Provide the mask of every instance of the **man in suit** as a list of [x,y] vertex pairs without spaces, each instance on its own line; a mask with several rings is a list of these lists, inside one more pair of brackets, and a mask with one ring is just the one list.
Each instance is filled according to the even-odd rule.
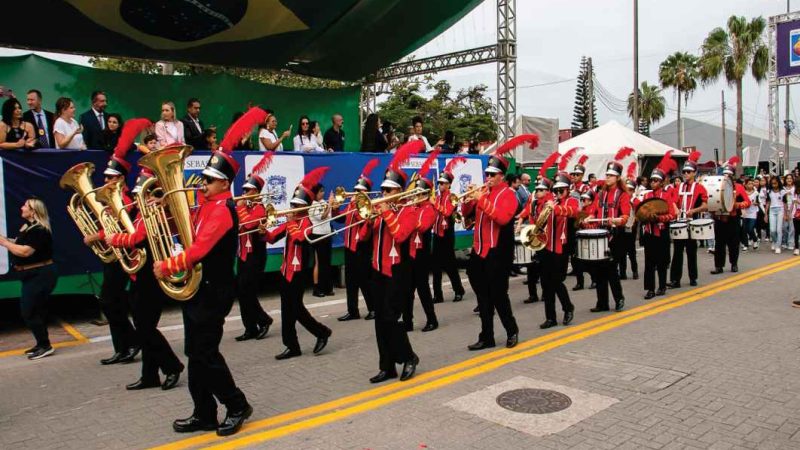
[[107,118],[105,112],[107,101],[106,94],[102,91],[94,91],[91,96],[92,106],[89,110],[82,114],[79,121],[83,128],[83,135],[84,141],[88,149],[103,149],[103,131],[107,126]]
[[200,111],[201,107],[199,99],[195,98],[190,98],[187,103],[187,114],[182,120],[184,127],[184,134],[185,142],[197,149],[208,149],[208,145],[205,140],[204,135],[205,128],[200,118]]
[[53,113],[42,108],[42,95],[40,91],[36,89],[32,89],[27,92],[26,102],[30,109],[23,114],[23,121],[32,123],[37,140],[35,148],[55,148],[56,146],[53,134],[53,129],[55,118]]

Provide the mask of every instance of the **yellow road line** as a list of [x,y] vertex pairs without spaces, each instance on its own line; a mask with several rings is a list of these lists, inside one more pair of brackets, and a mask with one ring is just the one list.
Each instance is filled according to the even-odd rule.
[[548,351],[622,326],[711,296],[753,281],[768,275],[800,265],[800,260],[794,259],[777,267],[747,276],[700,293],[696,293],[680,300],[625,317],[612,323],[607,323],[591,329],[562,338],[528,350],[512,354],[478,366],[394,393],[343,409],[288,425],[245,436],[208,447],[215,449],[234,449],[265,442],[297,432],[314,428],[374,409],[495,370],[511,363],[537,355]]
[[90,342],[89,338],[88,338],[78,331],[75,327],[68,323],[60,320],[59,323],[61,327],[77,341],[80,343],[88,343]]
[[[53,343],[51,347],[58,348],[62,348],[75,346],[90,343],[90,340],[69,323],[59,320],[59,324],[69,335],[75,339],[72,341]],[[16,349],[0,352],[0,358],[23,355],[26,349],[21,347],[20,349]]]
[[[404,383],[394,383],[363,391],[316,405],[247,423],[243,428],[242,432],[254,431],[334,410],[340,409],[351,404],[375,397],[389,395],[396,391],[403,390],[467,368],[516,353],[526,349],[612,322],[680,300],[751,276],[760,274],[784,265],[793,260],[786,260],[720,280],[705,286],[693,289],[619,313],[606,315],[582,324],[576,325],[523,342],[513,349],[504,349],[488,352],[461,362],[423,373]],[[161,450],[179,450],[221,441],[213,432],[155,447]]]

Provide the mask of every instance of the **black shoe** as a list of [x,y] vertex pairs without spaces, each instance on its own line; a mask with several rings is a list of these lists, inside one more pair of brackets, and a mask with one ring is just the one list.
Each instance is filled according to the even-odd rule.
[[637,280],[639,279],[639,275],[637,271],[634,271],[632,277],[633,280]]
[[229,411],[223,421],[217,428],[217,436],[228,436],[237,433],[241,428],[245,420],[251,416],[253,412],[252,406],[248,404],[243,410],[233,413]]
[[303,353],[299,350],[294,350],[287,348],[284,351],[277,355],[275,357],[276,360],[283,360],[295,357],[303,355],[301,354]]
[[192,415],[188,418],[175,420],[173,423],[173,430],[179,433],[187,433],[199,431],[209,431],[217,429],[216,419],[206,421]]
[[423,332],[427,332],[435,330],[438,328],[438,322],[429,322],[420,330]]
[[518,343],[518,333],[515,333],[509,336],[508,337],[506,343],[506,348],[511,348],[515,347]]
[[[101,365],[111,365],[119,363],[123,357],[123,353],[117,352],[110,357],[105,359],[101,359],[100,361]],[[28,354],[27,351],[26,354]]]
[[355,320],[360,318],[360,314],[350,314],[349,312],[342,316],[337,318],[338,321],[346,321]]
[[246,330],[242,335],[235,337],[235,340],[239,342],[250,340],[256,338],[257,332],[252,332],[248,330]]
[[528,280],[526,279],[527,280],[523,280],[522,284],[524,285],[528,285]]
[[260,327],[255,337],[256,340],[260,340],[264,339],[267,335],[270,328],[273,322],[271,320],[270,322]]
[[736,265],[732,265],[731,268],[731,272],[738,272],[738,266]]
[[697,286],[698,284],[696,280],[690,280],[690,286]]
[[375,315],[374,311],[369,311],[367,315],[366,315],[364,319],[367,320],[373,320],[375,319]]
[[402,371],[400,377],[400,381],[406,381],[412,378],[416,372],[416,368],[419,363],[419,359],[417,355],[413,353],[412,359],[404,363]]
[[569,325],[572,321],[574,317],[574,312],[572,311],[568,311],[564,313],[563,325]]
[[37,360],[51,355],[54,353],[54,349],[51,345],[46,347],[40,347],[34,352],[28,355],[27,356],[29,360]]
[[478,341],[468,346],[469,351],[475,351],[494,347],[497,345],[493,342],[485,342],[481,340]]
[[[26,356],[34,353],[40,348],[38,344],[33,347],[26,350],[25,351],[24,353]],[[102,364],[102,361],[101,362]]]
[[437,297],[433,299],[433,303],[435,304],[444,303],[444,302],[443,298],[439,297]]
[[628,278],[626,274],[621,274],[619,277],[620,280],[627,280]]
[[136,356],[137,356],[141,349],[139,346],[133,346],[128,349],[123,355],[119,362],[119,363],[123,364],[127,364],[133,362]]
[[324,292],[324,295],[327,296],[336,296],[335,291],[331,290],[327,292]]
[[596,284],[593,280],[593,282],[591,282],[589,289],[596,289]]
[[658,296],[662,296],[666,294],[666,288],[660,288],[656,291],[656,295]]
[[595,307],[590,309],[590,312],[594,313],[599,312],[606,312],[610,310],[609,308],[603,308]]
[[167,374],[164,381],[161,386],[162,390],[169,390],[177,386],[180,378],[180,372],[171,374]]
[[681,287],[680,282],[674,281],[672,281],[666,284],[667,288],[672,289],[680,288]]
[[313,354],[319,354],[326,346],[327,345],[330,334],[328,336],[324,337],[317,338],[313,351]]
[[477,306],[473,309],[473,313],[479,313],[480,311],[479,306]]
[[538,302],[539,300],[538,296],[530,296],[525,300],[522,302],[525,304],[530,304]]
[[378,374],[370,378],[369,382],[373,383],[378,383],[389,380],[389,379],[393,379],[398,377],[397,371],[385,371],[381,370]]
[[582,290],[584,289],[584,285],[582,283],[580,284],[576,284],[572,289],[572,291],[577,291]]
[[464,294],[465,293],[456,293],[454,297],[453,302],[459,302],[463,300]]
[[644,299],[647,300],[654,298],[656,294],[655,293],[653,290],[648,290],[644,296]]
[[717,267],[709,272],[713,275],[724,273],[722,272],[724,271],[722,267]]
[[157,380],[153,381],[143,381],[141,378],[135,382],[131,384],[126,385],[126,390],[140,390],[149,388],[153,388],[160,387],[161,383]]
[[625,305],[625,300],[626,299],[622,298],[617,301],[615,301],[616,305],[615,306],[615,311],[617,311],[618,312],[623,310]]
[[322,292],[317,290],[315,290],[312,292],[312,296],[317,297],[325,297],[325,293]]
[[539,325],[540,329],[545,329],[553,327],[558,325],[557,321],[553,320],[546,320],[546,321]]

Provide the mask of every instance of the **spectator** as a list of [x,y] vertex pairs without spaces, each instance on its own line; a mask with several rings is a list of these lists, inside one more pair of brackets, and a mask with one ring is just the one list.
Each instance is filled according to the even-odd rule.
[[462,141],[460,149],[458,152],[460,154],[469,154],[470,152],[471,145],[470,144],[470,140],[466,139]]
[[22,120],[23,114],[21,104],[14,98],[9,98],[3,103],[2,110],[2,123],[0,123],[0,149],[8,150],[21,149],[25,149],[29,150],[35,148],[37,143],[36,138],[32,124]]
[[200,114],[201,106],[200,101],[196,98],[190,98],[187,102],[187,113],[181,121],[183,125],[185,142],[193,147],[197,149],[208,149],[208,144],[204,133],[205,128],[200,118]]
[[475,139],[474,139],[470,141],[469,155],[470,154],[478,154],[480,153],[479,142]]
[[316,140],[322,150],[322,151],[326,151],[322,145],[323,141],[323,137],[320,126],[318,121],[311,121],[310,127],[312,134]]
[[769,225],[770,239],[772,246],[772,250],[777,254],[781,254],[781,246],[783,227],[783,222],[786,215],[783,187],[780,178],[776,176],[771,178],[769,184],[770,188],[767,192],[766,207],[768,212],[767,217],[767,221]]
[[291,128],[285,131],[279,136],[276,134],[276,130],[278,123],[277,119],[275,115],[268,115],[264,125],[259,127],[260,129],[258,137],[259,137],[259,149],[262,151],[283,151],[282,141],[290,136]]
[[157,142],[157,137],[153,134],[147,134],[144,138],[142,144],[138,145],[138,149],[141,153],[146,154],[153,151],[157,150],[158,147]]
[[[58,116],[54,124],[54,139],[56,144],[56,148],[63,149],[86,150],[84,127],[75,118],[75,105],[71,98],[61,97],[56,101],[56,115]],[[100,144],[97,148],[102,148],[102,141]]]
[[204,130],[203,135],[204,145],[198,148],[211,150],[214,151],[218,150],[217,136],[216,129],[208,129]]
[[[332,238],[329,237],[318,241],[310,245],[314,255],[313,279],[314,287],[312,295],[316,297],[323,297],[327,295],[334,295],[331,274],[331,262]],[[308,214],[310,222],[313,226],[312,230],[311,239],[314,240],[331,232],[331,222],[320,224],[331,216],[333,198],[325,199],[325,187],[320,183],[312,189],[315,195],[315,199],[312,204]]]
[[302,115],[298,124],[298,131],[293,140],[293,147],[294,151],[311,152],[324,152],[325,150],[316,139],[316,138],[312,132],[311,122],[308,116]]
[[440,146],[442,154],[452,154],[456,153],[455,140],[455,135],[452,130],[447,130]]
[[528,173],[522,173],[519,178],[520,178],[520,187],[517,191],[517,198],[521,205],[525,205],[530,197],[530,190],[531,178]]
[[781,243],[782,248],[789,250],[794,250],[794,241],[793,239],[795,230],[794,229],[793,218],[795,214],[795,206],[793,201],[793,197],[795,189],[795,182],[794,178],[791,174],[787,174],[784,178],[784,186],[783,191],[786,204],[786,213],[783,222],[783,239]]
[[92,106],[89,110],[82,114],[79,121],[82,128],[83,141],[88,148],[93,149],[102,149],[103,139],[102,131],[106,129],[107,125],[107,118],[105,114],[105,109],[107,105],[107,97],[103,91],[94,91],[91,96]]
[[391,122],[387,120],[383,120],[382,123],[381,131],[383,134],[387,143],[387,147],[386,152],[391,153],[398,147],[400,143],[400,139],[396,133],[394,126]]
[[53,129],[55,118],[53,113],[42,108],[42,95],[40,91],[35,89],[30,89],[27,94],[26,101],[29,108],[23,115],[23,120],[32,124],[37,141],[36,148],[55,148],[55,143],[53,135]]
[[759,209],[759,194],[757,189],[755,189],[755,184],[753,179],[747,179],[744,185],[751,206],[742,210],[742,219],[743,223],[742,234],[742,240],[743,250],[746,252],[751,241],[755,251],[759,246],[759,240],[755,232],[755,227]]
[[361,152],[385,152],[388,147],[388,143],[381,129],[382,125],[379,117],[377,113],[372,113],[367,116],[362,135]]
[[345,141],[345,133],[342,128],[343,124],[343,117],[339,114],[334,114],[332,117],[332,127],[327,130],[323,138],[324,144],[324,148],[329,151],[338,152],[344,151]]
[[793,254],[796,256],[800,255],[800,183],[796,183],[794,191],[791,193],[790,198],[794,212],[792,217],[794,236],[794,250]]
[[414,116],[411,121],[411,126],[409,130],[408,142],[419,140],[423,141],[425,145],[425,152],[431,152],[432,148],[427,139],[423,134],[423,119],[419,116]]
[[168,101],[161,104],[161,120],[155,123],[154,131],[157,138],[159,147],[162,148],[174,144],[184,144],[185,142],[183,122],[176,120],[175,109],[174,102]]
[[107,119],[107,128],[103,132],[103,148],[106,152],[113,153],[120,136],[123,124],[124,124],[121,116],[116,113],[109,113]]

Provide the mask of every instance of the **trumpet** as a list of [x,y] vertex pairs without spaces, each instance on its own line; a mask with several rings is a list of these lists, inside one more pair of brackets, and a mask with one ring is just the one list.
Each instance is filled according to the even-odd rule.
[[454,207],[460,202],[465,200],[472,200],[472,198],[475,194],[488,188],[485,184],[481,184],[483,185],[478,185],[473,187],[458,195],[453,194],[452,193],[450,199]]
[[276,210],[273,204],[267,204],[265,207],[266,212],[265,217],[240,223],[239,226],[258,222],[260,224],[257,228],[239,233],[239,236],[247,235],[252,233],[259,232],[261,228],[272,228],[276,226],[279,218],[288,215],[300,213],[308,210],[318,205],[313,205],[283,210]]
[[334,199],[337,204],[342,204],[348,197],[353,197],[359,193],[363,193],[369,195],[375,195],[380,194],[380,191],[356,191],[350,192],[346,191],[344,187],[340,186],[335,188],[334,193]]
[[414,188],[406,191],[375,199],[370,198],[368,195],[361,193],[356,194],[352,201],[355,202],[358,216],[364,220],[370,220],[376,217],[375,209],[375,205],[392,201],[404,200],[405,199],[417,196],[424,193],[427,194],[428,190],[420,188]]
[[241,200],[251,201],[256,199],[260,199],[262,197],[268,197],[270,198],[277,197],[279,194],[269,189],[267,192],[252,194],[246,194],[238,196],[232,198],[232,201],[235,203]]
[[[103,210],[100,217],[104,229],[107,234],[127,233],[131,234],[135,232],[134,226],[123,202],[122,195],[122,181],[109,183],[103,186],[96,192],[95,196],[98,201],[106,205],[109,208]],[[144,266],[147,256],[145,249],[136,249],[132,251],[124,248],[111,247],[125,272],[131,274],[138,272]]]

